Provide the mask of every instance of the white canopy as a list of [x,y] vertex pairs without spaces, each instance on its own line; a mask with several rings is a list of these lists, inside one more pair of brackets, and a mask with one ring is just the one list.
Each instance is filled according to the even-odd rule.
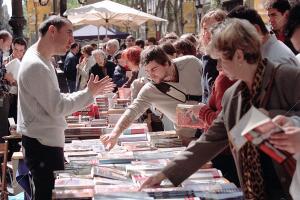
[[68,10],[64,13],[68,18],[74,25],[91,24],[99,27],[99,26],[103,25],[107,26],[109,25],[113,25],[121,27],[135,27],[139,26],[149,20],[160,22],[166,22],[167,20],[160,18],[124,5],[108,0],[103,1]]

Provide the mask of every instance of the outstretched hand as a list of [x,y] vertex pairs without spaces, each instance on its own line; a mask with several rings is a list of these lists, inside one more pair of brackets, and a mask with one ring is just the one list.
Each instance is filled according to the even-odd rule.
[[161,172],[157,173],[157,174],[150,177],[146,179],[144,183],[143,183],[139,189],[139,191],[140,191],[145,188],[151,188],[149,187],[159,186],[161,183],[166,177],[162,172]]
[[116,144],[118,140],[118,136],[113,133],[109,133],[111,134],[103,135],[100,137],[100,140],[103,144],[106,150],[111,150]]
[[100,80],[99,79],[98,75],[94,76],[95,75],[91,74],[88,82],[87,85],[88,90],[91,92],[94,97],[98,95],[107,93],[112,92],[115,86],[116,85],[112,82],[111,81],[112,79],[107,76]]

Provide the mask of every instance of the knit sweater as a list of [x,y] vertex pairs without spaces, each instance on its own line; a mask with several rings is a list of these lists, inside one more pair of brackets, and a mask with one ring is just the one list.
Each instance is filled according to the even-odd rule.
[[42,57],[36,49],[36,45],[35,45],[28,49],[23,58],[19,73],[18,81],[19,89],[18,94],[19,98],[18,105],[18,118],[17,131],[22,134],[32,138],[36,138],[41,144],[56,147],[63,147],[65,139],[64,135],[64,131],[67,126],[65,119],[65,116],[74,112],[93,102],[93,98],[90,92],[86,89],[70,94],[64,94],[60,93],[58,82],[55,72],[55,70],[50,61]]
[[205,124],[204,129],[206,130],[210,127],[212,123],[216,118],[222,109],[221,103],[222,101],[223,96],[225,92],[235,81],[232,81],[223,74],[225,73],[220,72],[215,81],[213,86],[211,95],[209,99],[208,105],[204,105],[200,110],[199,113],[199,117]]

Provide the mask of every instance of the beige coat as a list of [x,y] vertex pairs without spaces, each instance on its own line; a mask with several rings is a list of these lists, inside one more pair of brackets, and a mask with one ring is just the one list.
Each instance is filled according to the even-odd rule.
[[[222,101],[223,109],[209,130],[204,134],[195,142],[189,145],[189,147],[170,163],[163,171],[163,172],[174,185],[178,185],[196,171],[201,166],[221,152],[228,146],[228,133],[236,123],[239,118],[237,115],[238,105],[238,100],[241,95],[241,81],[238,81],[230,88],[225,93]],[[271,97],[267,104],[266,108],[270,113],[270,117],[273,117],[279,114],[294,115],[300,116],[300,91],[298,87],[300,87],[300,69],[282,65],[278,70],[273,83]],[[263,78],[263,92],[267,88],[274,66],[270,63],[268,63]],[[241,184],[243,185],[241,177],[241,170],[239,166],[238,154],[232,150]],[[290,178],[285,176],[286,174],[282,173],[281,180],[282,184],[288,187],[290,183]],[[277,172],[280,171],[280,167],[276,166]]]

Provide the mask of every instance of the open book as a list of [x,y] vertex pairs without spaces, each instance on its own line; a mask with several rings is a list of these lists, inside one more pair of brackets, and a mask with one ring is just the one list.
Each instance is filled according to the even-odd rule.
[[16,58],[12,60],[5,65],[7,72],[12,74],[14,79],[17,80],[19,70],[21,63],[19,59],[17,58]]
[[229,136],[230,140],[236,149],[237,151],[248,141],[252,142],[255,145],[261,150],[279,163],[282,163],[287,158],[287,154],[284,152],[275,148],[267,139],[273,134],[283,134],[284,130],[277,124],[272,121],[271,119],[256,108],[252,106],[249,110],[240,120],[230,131]]

